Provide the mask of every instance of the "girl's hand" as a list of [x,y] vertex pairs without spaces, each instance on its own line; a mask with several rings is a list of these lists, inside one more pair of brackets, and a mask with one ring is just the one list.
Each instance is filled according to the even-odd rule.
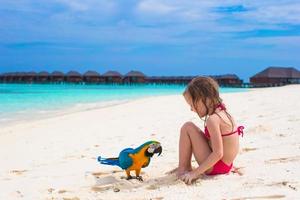
[[198,179],[199,177],[198,172],[197,174],[196,170],[193,170],[193,171],[186,173],[181,176],[180,175],[180,179],[184,182],[189,185],[193,183],[192,182]]

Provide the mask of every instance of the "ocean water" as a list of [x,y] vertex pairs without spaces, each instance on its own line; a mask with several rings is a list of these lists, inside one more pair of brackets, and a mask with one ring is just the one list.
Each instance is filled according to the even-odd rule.
[[[85,85],[63,84],[0,84],[0,125],[8,123],[15,120],[20,120],[33,117],[39,117],[53,113],[57,113],[63,110],[80,110],[97,108],[119,103],[130,100],[150,96],[180,94],[184,91],[185,85],[124,85]],[[221,88],[221,93],[236,92],[246,91],[245,89],[229,88]]]

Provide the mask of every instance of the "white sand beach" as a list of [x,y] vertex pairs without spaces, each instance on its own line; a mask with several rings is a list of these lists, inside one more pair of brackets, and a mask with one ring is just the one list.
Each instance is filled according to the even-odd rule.
[[[300,199],[300,84],[282,87],[272,88],[252,89],[248,92],[224,94],[222,96],[231,114],[235,117],[237,122],[245,126],[245,135],[240,138],[241,146],[240,152],[234,164],[237,169],[229,174],[210,177],[204,177],[191,186],[186,185],[167,172],[175,168],[178,162],[178,149],[179,131],[182,124],[187,121],[193,121],[203,128],[203,122],[191,111],[181,95],[176,95],[144,98],[104,108],[79,112],[43,119],[19,123],[0,128],[0,200],[27,199],[60,199],[69,200],[102,199],[132,199],[136,200],[151,199],[163,200],[172,199],[233,199],[237,200],[256,199]],[[95,159],[100,155],[106,157],[117,156],[122,149],[128,147],[136,147],[148,140],[159,140],[164,148],[161,157],[154,156],[149,166],[143,170],[144,183],[134,180],[128,181],[124,179],[125,173],[116,167],[100,165]]]

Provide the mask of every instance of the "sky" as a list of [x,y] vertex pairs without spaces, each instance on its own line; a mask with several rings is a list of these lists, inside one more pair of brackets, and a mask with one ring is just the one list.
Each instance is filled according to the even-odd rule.
[[0,73],[18,71],[51,71],[58,70],[63,71],[76,70],[83,73],[89,70],[97,70],[100,74],[110,70],[115,70],[124,74],[131,70],[139,70],[150,76],[154,75],[216,75],[230,73],[234,73],[246,81],[253,75],[269,66],[295,67],[300,70],[300,0],[194,0],[59,0],[0,0]]

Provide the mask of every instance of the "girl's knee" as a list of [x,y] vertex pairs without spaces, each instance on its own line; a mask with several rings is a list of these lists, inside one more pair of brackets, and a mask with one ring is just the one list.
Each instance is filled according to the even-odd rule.
[[188,130],[196,127],[196,126],[193,122],[187,121],[189,122],[185,122],[182,126],[181,129],[181,132],[184,132]]
[[195,132],[202,132],[202,130],[192,122],[191,121],[187,121],[189,122],[186,122],[182,125],[180,133],[181,131],[181,133],[186,132],[188,132],[192,130],[193,132],[197,131]]

